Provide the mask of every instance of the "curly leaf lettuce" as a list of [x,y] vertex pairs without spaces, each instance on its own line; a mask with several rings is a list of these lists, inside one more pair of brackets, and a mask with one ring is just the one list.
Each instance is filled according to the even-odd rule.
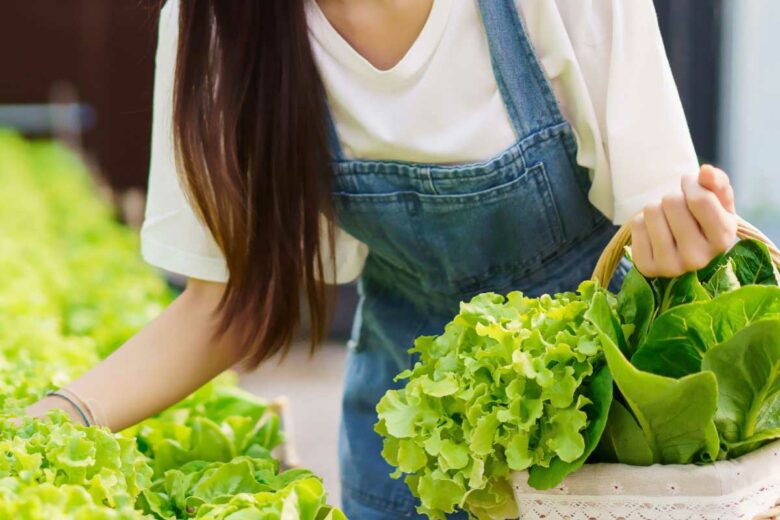
[[136,439],[143,453],[151,458],[156,477],[161,477],[168,470],[177,468],[191,461],[226,462],[238,456],[247,455],[259,458],[270,458],[272,450],[282,442],[278,416],[272,412],[266,402],[234,386],[234,377],[225,375],[203,387],[189,397],[153,418],[147,420],[125,431],[125,435]]
[[568,473],[577,469],[595,447],[605,424],[612,395],[612,382],[604,366],[599,330],[584,318],[595,295],[604,293],[591,282],[585,282],[576,293],[528,298],[517,292],[504,296],[486,292],[461,305],[460,312],[438,337],[419,337],[411,351],[421,356],[414,368],[397,376],[408,381],[403,389],[388,391],[377,407],[379,419],[375,430],[384,437],[383,457],[397,469],[394,478],[406,474],[406,482],[421,502],[419,512],[437,519],[460,508],[479,518],[494,519],[512,518],[517,515],[510,485],[506,480],[511,471],[530,470],[532,484],[547,488],[558,484]]
[[[73,501],[90,507],[95,511],[105,508],[120,511],[131,510],[142,490],[151,485],[152,471],[147,459],[137,449],[132,440],[116,436],[106,430],[94,427],[88,428],[73,424],[62,412],[53,412],[47,421],[26,419],[18,426],[7,419],[0,421],[0,450],[7,455],[0,459],[0,498],[0,509],[13,510],[14,503],[24,503],[41,511],[52,511],[58,504]],[[45,484],[48,491],[39,493],[35,489]],[[60,487],[66,487],[65,491],[55,491]],[[106,518],[115,518],[106,512]]]

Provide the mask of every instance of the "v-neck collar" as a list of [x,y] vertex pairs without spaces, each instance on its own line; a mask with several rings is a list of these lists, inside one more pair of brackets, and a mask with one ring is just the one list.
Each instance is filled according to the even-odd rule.
[[421,69],[432,56],[442,37],[447,24],[453,0],[434,0],[428,17],[420,33],[401,59],[395,65],[388,69],[380,69],[376,67],[355,49],[333,26],[315,0],[308,0],[307,17],[310,30],[313,36],[322,47],[340,62],[360,74],[380,78],[384,81],[389,79],[402,80],[412,76]]

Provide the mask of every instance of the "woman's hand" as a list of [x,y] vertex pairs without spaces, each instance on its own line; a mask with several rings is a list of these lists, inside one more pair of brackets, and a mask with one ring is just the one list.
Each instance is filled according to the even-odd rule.
[[736,239],[737,221],[734,204],[734,194],[727,175],[719,169],[706,165],[701,168],[698,177],[689,176],[682,178],[682,192],[667,195],[659,202],[650,204],[632,221],[632,255],[634,263],[641,273],[648,277],[674,277],[703,268],[715,257],[729,249]]

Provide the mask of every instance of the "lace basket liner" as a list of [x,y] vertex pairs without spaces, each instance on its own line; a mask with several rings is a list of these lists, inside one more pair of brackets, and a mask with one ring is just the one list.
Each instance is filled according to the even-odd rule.
[[514,473],[512,480],[521,519],[620,520],[713,520],[748,519],[771,508],[780,495],[780,440],[738,459],[718,462],[707,466],[683,465],[659,465],[640,467],[617,464],[587,464],[570,476],[557,488],[541,492],[527,485],[527,472]]

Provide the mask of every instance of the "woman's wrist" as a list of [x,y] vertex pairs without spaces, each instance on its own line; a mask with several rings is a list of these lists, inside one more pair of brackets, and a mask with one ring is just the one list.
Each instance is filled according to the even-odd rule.
[[26,408],[27,415],[34,418],[44,418],[51,410],[60,410],[64,412],[77,424],[84,424],[83,418],[76,407],[72,403],[54,396],[48,395]]
[[103,415],[95,412],[99,409],[97,401],[91,400],[85,400],[74,392],[67,388],[62,388],[52,392],[31,406],[27,408],[26,413],[32,417],[42,418],[50,411],[54,409],[62,410],[75,422],[86,426],[101,425],[105,424]]

